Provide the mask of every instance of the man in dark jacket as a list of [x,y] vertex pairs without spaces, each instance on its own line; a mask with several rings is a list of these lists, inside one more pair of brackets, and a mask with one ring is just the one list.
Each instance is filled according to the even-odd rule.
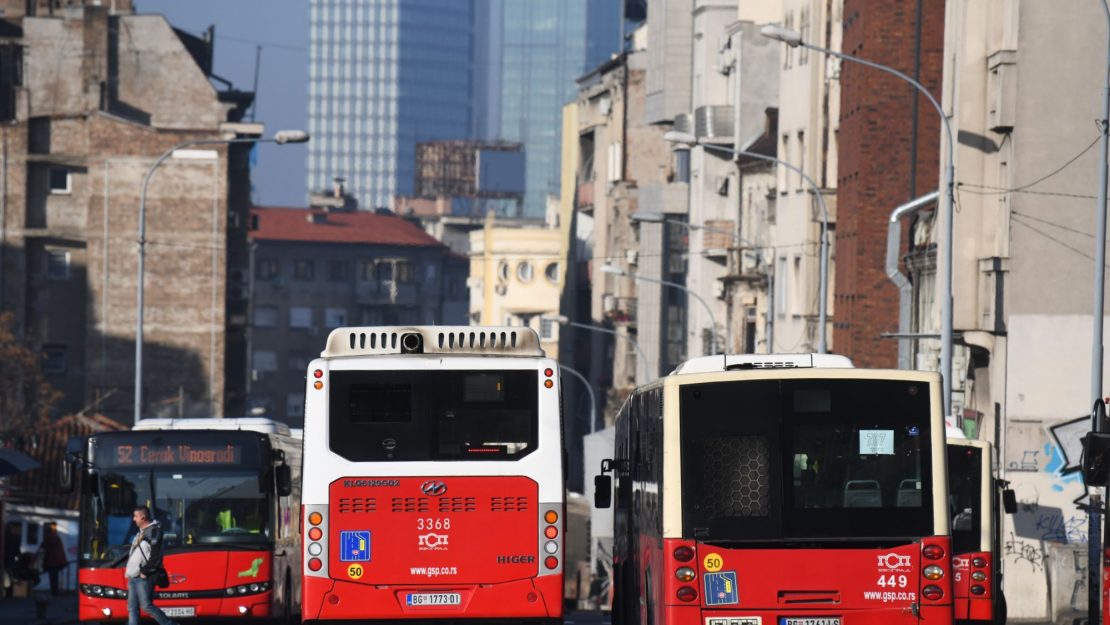
[[64,571],[68,563],[65,551],[65,546],[58,533],[56,523],[50,523],[46,525],[44,537],[40,549],[43,553],[43,570],[48,574],[51,596],[58,596],[59,574]]
[[132,543],[124,574],[128,581],[128,625],[140,625],[140,608],[153,618],[160,625],[176,625],[163,611],[153,604],[154,587],[151,576],[162,567],[163,538],[161,528],[157,521],[153,521],[150,509],[145,506],[139,506],[134,509],[133,520],[139,529]]

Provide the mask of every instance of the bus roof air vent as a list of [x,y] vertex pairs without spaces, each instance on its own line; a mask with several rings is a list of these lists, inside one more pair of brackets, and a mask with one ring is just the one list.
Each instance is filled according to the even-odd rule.
[[854,368],[853,364],[847,357],[836,355],[812,354],[749,354],[706,356],[694,358],[681,363],[671,374],[706,373],[751,369],[814,368]]
[[395,355],[409,352],[403,345],[403,336],[415,334],[422,338],[422,354],[433,354],[528,356],[544,356],[537,333],[529,327],[517,326],[381,326],[338,328],[331,332],[321,357],[357,356],[372,355]]

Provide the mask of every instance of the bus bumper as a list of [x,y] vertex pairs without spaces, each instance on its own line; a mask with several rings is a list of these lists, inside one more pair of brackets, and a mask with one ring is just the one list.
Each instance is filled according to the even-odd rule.
[[[466,619],[470,618],[542,620],[561,619],[563,615],[562,576],[552,575],[491,585],[460,584],[456,586],[376,586],[341,580],[307,577],[303,581],[302,615],[304,620],[406,619]],[[461,604],[448,606],[406,606],[406,595],[413,592],[426,593],[458,592],[461,596]]]
[[[697,606],[666,606],[666,625],[732,625],[758,623],[765,625],[776,625],[792,618],[839,618],[841,623],[854,625],[917,624],[924,622],[934,625],[951,625],[953,621],[952,605],[920,606],[916,611],[907,607],[902,607],[829,610],[763,610],[756,608],[748,610],[704,610]],[[752,620],[745,621],[744,616]]]
[[[199,618],[267,618],[272,616],[272,591],[238,598],[166,600],[160,599],[155,600],[155,605],[164,610],[171,608],[183,608],[192,610],[192,615],[179,617],[170,614],[171,620]],[[88,597],[81,595],[78,607],[78,617],[80,621],[119,622],[127,621],[128,616],[127,599],[104,599]]]

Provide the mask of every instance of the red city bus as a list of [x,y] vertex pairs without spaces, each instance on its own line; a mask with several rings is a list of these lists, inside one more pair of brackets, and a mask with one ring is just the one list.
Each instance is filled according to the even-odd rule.
[[613,617],[614,625],[822,625],[916,623],[951,624],[953,613],[944,428],[940,397],[940,378],[936,373],[857,369],[843,356],[803,355],[710,356],[687,361],[667,377],[636,389],[620,409],[616,424],[614,457],[604,462],[596,480],[597,505],[607,507],[615,474]]
[[1016,507],[1013,492],[1004,488],[1006,483],[996,478],[993,469],[993,447],[989,442],[949,436],[947,446],[953,563],[954,616],[957,622],[1005,624],[1007,609],[1003,592],[1000,550],[1000,496],[1005,512],[1012,513]]
[[298,611],[300,555],[295,525],[299,499],[300,446],[285,425],[261,418],[205,419],[144,419],[131,431],[94,434],[81,441],[81,450],[70,455],[66,474],[78,476],[70,482],[80,489],[80,511],[78,577],[78,614],[81,621],[122,621],[127,619],[127,587],[124,570],[130,546],[137,529],[131,519],[135,506],[147,505],[164,531],[164,564],[171,581],[169,588],[155,590],[155,602],[170,618],[289,618]]
[[558,366],[543,354],[536,332],[524,327],[437,327],[340,328],[332,332],[322,356],[309,365],[304,437],[303,512],[303,616],[306,622],[337,620],[496,620],[560,622],[563,616],[565,499]]

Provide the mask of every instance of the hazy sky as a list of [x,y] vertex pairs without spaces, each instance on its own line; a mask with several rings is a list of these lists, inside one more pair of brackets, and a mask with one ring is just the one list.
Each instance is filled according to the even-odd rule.
[[[280,129],[307,129],[307,94],[308,2],[303,0],[135,0],[137,13],[161,13],[175,27],[198,36],[210,25],[215,25],[215,50],[214,73],[232,82],[235,88],[248,91],[253,88],[257,45],[262,47],[256,102],[255,120],[266,124],[267,136]],[[255,187],[254,200],[259,206],[306,206],[306,147],[302,145],[286,145],[262,144],[252,178]]]

